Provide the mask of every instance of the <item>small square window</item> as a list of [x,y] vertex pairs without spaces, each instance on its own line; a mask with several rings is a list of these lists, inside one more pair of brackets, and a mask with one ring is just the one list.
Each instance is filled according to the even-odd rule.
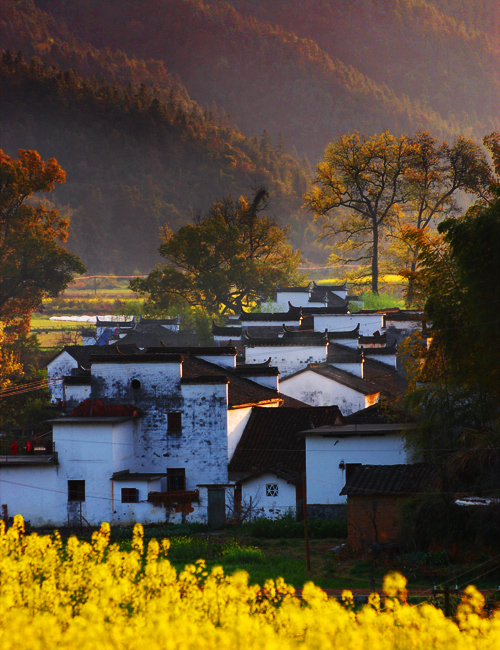
[[180,432],[182,428],[182,414],[179,412],[167,412],[167,429],[168,433]]
[[186,489],[185,468],[167,468],[167,491],[178,491]]
[[278,484],[266,484],[266,496],[269,497],[277,497],[279,492],[279,488]]
[[85,501],[85,480],[68,480],[68,501],[72,502],[76,501],[83,502]]
[[121,499],[122,503],[137,503],[139,500],[139,493],[138,489],[134,488],[127,487],[121,489]]

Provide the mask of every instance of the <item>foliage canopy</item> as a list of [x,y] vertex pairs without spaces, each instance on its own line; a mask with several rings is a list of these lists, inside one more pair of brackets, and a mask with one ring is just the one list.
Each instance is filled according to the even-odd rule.
[[7,324],[15,323],[23,329],[27,329],[31,313],[40,307],[45,296],[54,297],[63,290],[76,274],[84,273],[86,269],[80,259],[59,244],[66,241],[68,233],[68,221],[60,217],[56,210],[49,210],[43,203],[35,204],[28,201],[33,194],[40,192],[50,192],[55,185],[65,182],[65,173],[53,158],[44,162],[36,151],[19,150],[17,160],[11,158],[0,150],[0,320]]
[[418,250],[401,237],[401,230],[410,225],[422,230],[433,225],[444,218],[458,213],[457,193],[463,191],[485,197],[491,178],[491,173],[481,148],[471,140],[459,137],[451,147],[445,142],[441,144],[427,132],[419,132],[414,137],[401,136],[397,138],[387,132],[369,137],[357,133],[345,135],[328,145],[322,161],[317,167],[314,189],[304,196],[306,206],[318,217],[324,218],[325,238],[333,242],[336,251],[331,258],[344,264],[369,265],[372,291],[377,294],[382,255],[396,254],[399,265],[415,267]]
[[211,313],[239,312],[244,307],[248,307],[262,296],[269,297],[276,285],[300,281],[297,269],[300,257],[300,251],[293,252],[291,246],[285,243],[286,233],[273,219],[260,214],[267,206],[268,192],[260,187],[251,199],[241,197],[235,201],[230,195],[212,204],[207,215],[194,223],[183,227],[175,235],[166,227],[159,251],[166,263],[153,270],[146,279],[137,278],[131,281],[130,287],[139,294],[149,294],[149,304],[166,313],[177,305],[179,301],[202,306]]

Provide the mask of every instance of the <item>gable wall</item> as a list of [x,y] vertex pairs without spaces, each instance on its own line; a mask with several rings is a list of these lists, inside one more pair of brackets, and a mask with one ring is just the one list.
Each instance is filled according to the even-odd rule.
[[[247,481],[242,484],[242,502],[244,507],[248,507],[252,498],[252,519],[259,517],[264,517],[272,519],[277,518],[290,512],[295,514],[296,508],[296,490],[295,486],[269,472],[260,475]],[[278,485],[278,496],[266,496],[266,484]]]
[[[63,351],[47,365],[47,371],[49,380],[58,377],[66,376],[71,374],[72,369],[76,369],[78,365],[77,361],[67,352]],[[56,401],[64,399],[63,382],[59,382],[50,386],[50,390],[52,395],[52,400]]]
[[314,330],[318,332],[322,332],[326,329],[333,332],[344,331],[348,331],[354,329],[359,322],[360,326],[359,333],[364,336],[371,336],[376,330],[381,331],[383,327],[384,314],[363,314],[355,313],[353,314],[314,314]]
[[311,435],[306,436],[306,455],[307,499],[310,504],[323,504],[346,503],[347,497],[339,495],[345,484],[345,470],[339,468],[339,463],[357,463],[373,465],[384,465],[403,464],[407,462],[407,455],[405,449],[405,440],[401,434],[392,433],[384,436],[354,436],[343,438],[324,437]]
[[327,353],[327,345],[319,346],[278,346],[246,347],[246,363],[262,363],[271,357],[271,366],[277,366],[280,372],[280,385],[283,381],[283,378],[300,370],[312,363],[321,363],[326,361]]
[[337,405],[343,415],[348,415],[369,406],[377,401],[378,395],[367,396],[333,380],[322,376],[315,372],[307,371],[281,381],[280,386],[280,392],[306,403],[311,406],[329,406],[333,404]]

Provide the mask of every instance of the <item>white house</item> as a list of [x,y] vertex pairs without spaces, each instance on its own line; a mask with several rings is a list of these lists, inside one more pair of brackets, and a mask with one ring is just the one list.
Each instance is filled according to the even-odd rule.
[[[215,522],[223,520],[225,491],[230,488],[228,481],[228,461],[240,438],[254,406],[277,407],[287,401],[277,391],[278,371],[267,366],[252,371],[249,367],[235,370],[236,352],[234,348],[160,348],[130,353],[111,352],[90,357],[90,397],[67,416],[52,422],[54,453],[0,459],[0,502],[7,505],[9,512],[20,513],[34,525],[60,526],[75,522],[127,524],[136,521],[144,523],[190,519]],[[70,395],[75,388],[70,381],[64,390]]]
[[[328,359],[326,363],[312,364],[284,378],[280,383],[280,392],[312,406],[324,406],[337,403],[343,415],[348,415],[377,403],[382,396],[400,397],[406,390],[406,380],[391,366],[371,358],[363,358],[356,365],[346,352],[347,348],[342,348],[342,354],[337,350]],[[363,352],[350,350],[350,354]]]
[[306,449],[307,504],[330,505],[346,503],[346,496],[340,494],[350,473],[360,465],[395,465],[411,462],[407,455],[404,433],[415,426],[409,422],[398,423],[385,416],[377,405],[345,418],[345,424],[338,426],[325,426],[307,430],[301,433],[305,436]]
[[243,338],[246,362],[250,364],[259,364],[269,359],[272,366],[278,367],[282,378],[292,374],[312,363],[320,363],[326,361],[328,352],[328,339],[326,333],[319,333],[303,331],[287,331],[279,338],[254,337],[245,331]]
[[248,518],[260,516],[275,518],[288,512],[295,513],[298,504],[302,504],[302,479],[305,469],[305,438],[298,432],[313,426],[343,424],[343,418],[337,406],[330,406],[315,408],[298,404],[291,407],[284,406],[278,409],[266,409],[254,407],[242,435],[229,464],[229,478],[236,483],[235,501],[240,504],[240,512]]

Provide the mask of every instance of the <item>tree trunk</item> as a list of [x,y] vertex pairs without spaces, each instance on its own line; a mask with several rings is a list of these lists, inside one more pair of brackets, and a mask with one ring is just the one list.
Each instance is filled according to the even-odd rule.
[[374,294],[378,294],[378,276],[379,272],[378,265],[378,239],[379,235],[378,230],[378,225],[375,224],[373,228],[373,238],[372,261],[372,267],[371,271],[372,279],[372,291]]

